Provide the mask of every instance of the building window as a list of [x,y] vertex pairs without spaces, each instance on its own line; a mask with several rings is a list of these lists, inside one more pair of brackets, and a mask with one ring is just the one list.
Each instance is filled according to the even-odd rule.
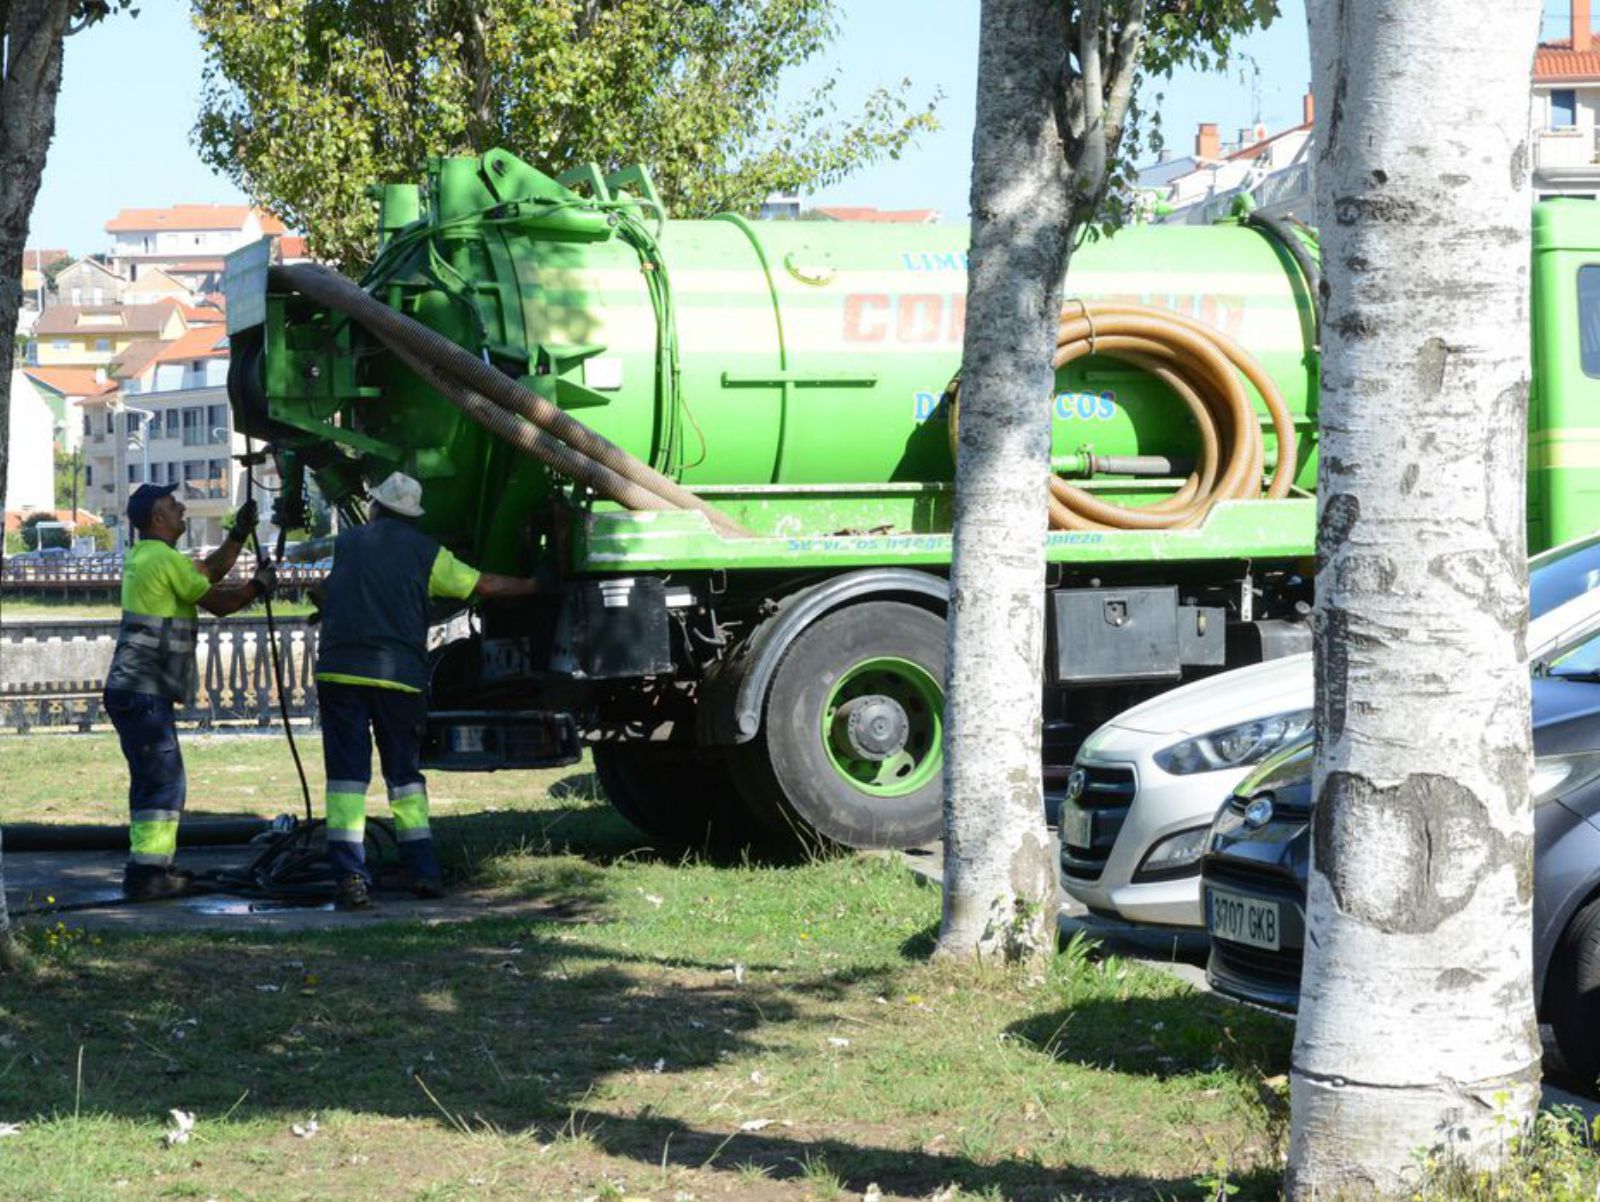
[[96,339],[94,348],[96,352],[108,352],[112,349],[110,339]]
[[84,484],[87,489],[93,487],[93,469],[92,464],[84,464]]
[[229,413],[227,405],[209,405],[208,423],[212,435],[211,442],[225,444],[229,441]]
[[82,415],[82,428],[84,436],[92,436],[92,425],[90,416],[87,412]]
[[209,482],[210,486],[208,495],[213,498],[226,498],[228,494],[227,485],[227,474],[228,462],[224,459],[214,459],[209,461]]
[[104,303],[104,290],[100,287],[95,287],[92,291],[92,302],[96,305],[100,305]]
[[165,466],[165,483],[170,485],[180,483],[179,468],[179,464],[175,461],[168,461]]
[[205,461],[185,461],[182,465],[182,482],[184,486],[184,495],[191,497],[198,497],[206,495]]
[[133,462],[127,463],[127,478],[129,483],[133,483],[139,481],[140,464]]
[[52,343],[53,350],[60,352],[67,352],[72,349],[72,345],[70,341],[65,339],[55,339]]
[[1580,342],[1580,363],[1584,374],[1593,377],[1600,377],[1600,265],[1591,264],[1579,268],[1577,274],[1578,296],[1578,315]]
[[115,432],[115,420],[114,413],[107,409],[105,416],[105,422],[104,433],[112,436]]
[[82,291],[81,287],[73,287],[71,290],[71,304],[77,306],[82,304]]
[[195,446],[204,445],[207,440],[204,425],[205,411],[204,407],[189,407],[182,410],[182,433],[184,446]]
[[1571,128],[1576,125],[1576,90],[1570,88],[1554,89],[1550,92],[1550,129]]

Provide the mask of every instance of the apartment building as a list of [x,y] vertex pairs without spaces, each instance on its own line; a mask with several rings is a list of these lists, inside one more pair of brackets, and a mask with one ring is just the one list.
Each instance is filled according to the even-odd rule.
[[159,268],[198,294],[219,290],[225,254],[265,237],[275,239],[286,233],[283,224],[271,215],[244,205],[208,204],[181,204],[162,209],[124,209],[104,227],[113,240],[108,258],[113,269],[137,285],[144,270]]
[[107,367],[136,341],[171,341],[189,329],[179,305],[170,301],[148,305],[57,305],[44,311],[35,326],[29,352],[29,364],[44,367]]
[[[91,474],[86,496],[118,532],[118,545],[127,546],[132,537],[121,514],[130,491],[144,481],[182,486],[178,494],[188,509],[189,528],[182,547],[215,546],[223,537],[226,519],[244,499],[244,474],[233,457],[245,453],[244,438],[234,430],[226,392],[228,357],[226,330],[219,324],[195,328],[169,343],[142,342],[129,347],[110,369],[119,391],[83,403],[83,423],[86,466]],[[275,488],[276,478],[268,464],[257,469],[257,481]],[[263,539],[276,533],[263,525]]]

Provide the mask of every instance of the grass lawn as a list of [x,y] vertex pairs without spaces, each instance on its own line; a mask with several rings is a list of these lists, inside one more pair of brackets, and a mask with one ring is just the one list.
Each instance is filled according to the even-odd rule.
[[[559,921],[494,920],[435,927],[364,921],[336,933],[243,936],[87,934],[68,925],[31,928],[32,969],[0,980],[0,1122],[22,1125],[0,1143],[0,1197],[7,1199],[657,1199],[862,1199],[876,1183],[885,1199],[1264,1199],[1276,1197],[1285,1135],[1289,1025],[1195,992],[1166,974],[1071,944],[1041,981],[930,961],[940,896],[894,857],[860,855],[785,867],[661,860],[595,794],[586,771],[568,771],[432,778],[442,848],[457,873],[491,889],[548,900]],[[6,815],[55,805],[51,818],[110,818],[121,764],[108,736],[6,738]],[[292,768],[274,740],[186,739],[196,808],[272,813],[292,800]],[[174,1108],[194,1115],[188,1140],[167,1145]],[[1594,1198],[1597,1176],[1581,1179],[1571,1197]]]

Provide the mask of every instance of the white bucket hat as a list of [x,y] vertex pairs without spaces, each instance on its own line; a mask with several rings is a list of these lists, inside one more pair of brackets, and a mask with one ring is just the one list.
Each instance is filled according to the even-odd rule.
[[401,516],[412,517],[422,516],[424,511],[421,504],[422,487],[418,481],[401,472],[394,472],[369,493],[371,500],[388,510]]

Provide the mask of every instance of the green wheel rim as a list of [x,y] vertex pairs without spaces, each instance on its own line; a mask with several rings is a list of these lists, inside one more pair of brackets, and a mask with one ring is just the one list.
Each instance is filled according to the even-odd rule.
[[[830,764],[841,779],[854,788],[870,795],[889,798],[916,792],[939,774],[942,763],[942,718],[944,698],[942,686],[922,665],[898,657],[879,657],[863,661],[847,669],[826,696],[821,715],[821,739]],[[844,731],[839,711],[850,701],[871,697],[885,698],[899,708],[906,720],[904,743],[885,759],[873,759],[857,754]]]

